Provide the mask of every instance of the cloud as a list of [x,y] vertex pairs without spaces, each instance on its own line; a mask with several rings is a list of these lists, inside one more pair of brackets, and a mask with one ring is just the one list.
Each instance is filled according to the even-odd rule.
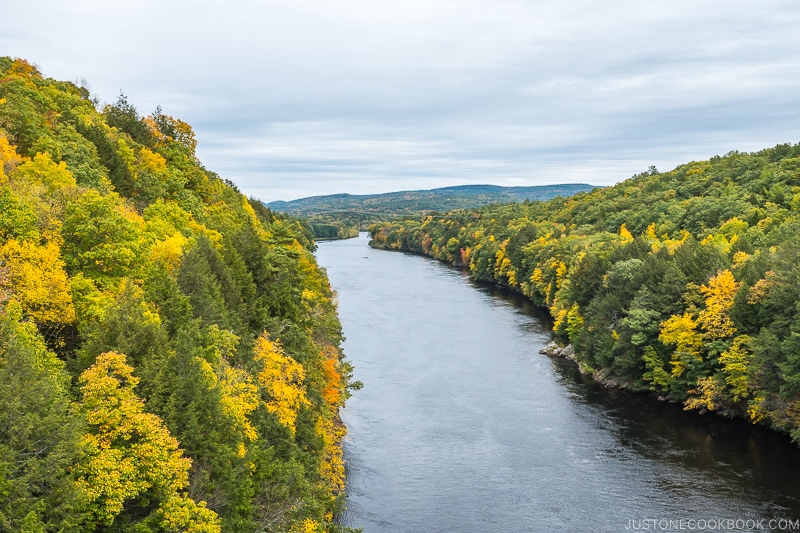
[[207,167],[236,182],[244,192],[275,199],[339,192],[376,192],[467,183],[529,184],[584,181],[611,184],[655,164],[662,169],[733,150],[752,150],[799,139],[800,7],[794,1],[768,0],[757,4],[740,0],[649,2],[632,1],[476,0],[352,0],[180,1],[127,4],[90,1],[62,2],[34,0],[4,7],[4,18],[37,22],[11,26],[0,38],[3,53],[35,61],[51,78],[68,79],[87,78],[99,98],[112,102],[121,88],[144,114],[158,106],[193,125],[199,140],[199,154]]

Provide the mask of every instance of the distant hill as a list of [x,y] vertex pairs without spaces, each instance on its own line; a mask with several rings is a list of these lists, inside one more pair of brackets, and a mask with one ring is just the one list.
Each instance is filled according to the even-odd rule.
[[594,189],[595,186],[584,184],[558,184],[552,185],[521,187],[506,187],[491,185],[465,185],[425,190],[405,191],[368,195],[339,194],[309,197],[291,201],[276,201],[264,204],[272,210],[298,216],[309,216],[344,212],[374,215],[388,215],[393,216],[433,211],[447,211],[463,208],[474,208],[496,203],[522,202],[527,199],[544,201],[559,196],[569,196]]

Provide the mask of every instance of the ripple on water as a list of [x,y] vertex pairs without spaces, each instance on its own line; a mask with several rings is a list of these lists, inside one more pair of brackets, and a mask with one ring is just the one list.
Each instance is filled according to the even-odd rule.
[[346,340],[344,348],[365,388],[355,393],[341,414],[350,432],[344,444],[348,475],[348,509],[342,518],[344,524],[364,528],[364,533],[596,531],[623,531],[629,520],[648,518],[769,517],[800,518],[800,456],[784,437],[748,425],[695,414],[638,395],[606,390],[583,378],[571,363],[539,355],[537,349],[549,341],[549,325],[538,310],[514,294],[472,282],[461,272],[422,257],[369,249],[364,238],[320,243],[317,254],[339,296],[339,312]]

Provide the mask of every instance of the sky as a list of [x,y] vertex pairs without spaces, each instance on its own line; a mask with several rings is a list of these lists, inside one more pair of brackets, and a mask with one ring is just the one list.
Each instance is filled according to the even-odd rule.
[[205,167],[236,183],[242,192],[268,202],[335,193],[365,194],[481,183],[510,186],[564,183],[615,184],[654,165],[661,171],[735,150],[749,152],[800,139],[800,3],[795,0],[421,0],[210,0],[170,1],[29,0],[5,3],[0,34],[0,55],[20,57],[38,65],[45,76],[86,85],[101,103],[113,103],[122,91],[144,116],[161,106],[164,113],[188,122],[197,134],[197,154]]

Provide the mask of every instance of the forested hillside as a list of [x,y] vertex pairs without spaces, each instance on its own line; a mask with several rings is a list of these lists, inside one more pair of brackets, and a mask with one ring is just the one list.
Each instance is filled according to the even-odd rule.
[[276,201],[265,204],[271,209],[295,215],[307,216],[335,212],[350,212],[404,214],[410,214],[422,211],[446,211],[460,208],[477,207],[493,203],[514,202],[521,202],[525,200],[546,200],[559,196],[567,196],[580,192],[591,190],[594,186],[583,184],[562,184],[524,187],[504,187],[492,185],[465,185],[426,190],[402,191],[379,194],[363,195],[341,194],[309,197],[291,201]]
[[144,117],[123,97],[99,111],[84,88],[45,78],[26,61],[0,58],[0,530],[8,532],[220,532],[339,530],[331,522],[341,503],[344,475],[340,444],[344,431],[337,414],[346,397],[350,372],[339,347],[342,336],[327,278],[315,263],[309,231],[292,219],[278,217],[205,168],[195,157],[195,136],[189,125],[160,111]]
[[344,238],[357,236],[359,229],[367,229],[371,224],[395,219],[402,216],[427,214],[432,211],[436,212],[467,208],[475,208],[494,203],[520,202],[538,200],[545,200],[591,190],[593,186],[585,184],[562,184],[554,185],[519,187],[504,187],[492,185],[464,185],[427,190],[405,191],[366,195],[339,194],[304,198],[287,202],[276,201],[265,204],[272,210],[308,218],[315,238]]
[[580,366],[601,380],[638,391],[650,391],[694,409],[747,418],[785,432],[800,443],[800,171],[800,145],[785,144],[755,153],[732,153],[706,161],[689,163],[662,174],[653,169],[610,188],[528,205],[512,204],[374,226],[371,230],[373,246],[412,251],[468,267],[474,277],[512,287],[551,311],[557,342],[573,345]]

